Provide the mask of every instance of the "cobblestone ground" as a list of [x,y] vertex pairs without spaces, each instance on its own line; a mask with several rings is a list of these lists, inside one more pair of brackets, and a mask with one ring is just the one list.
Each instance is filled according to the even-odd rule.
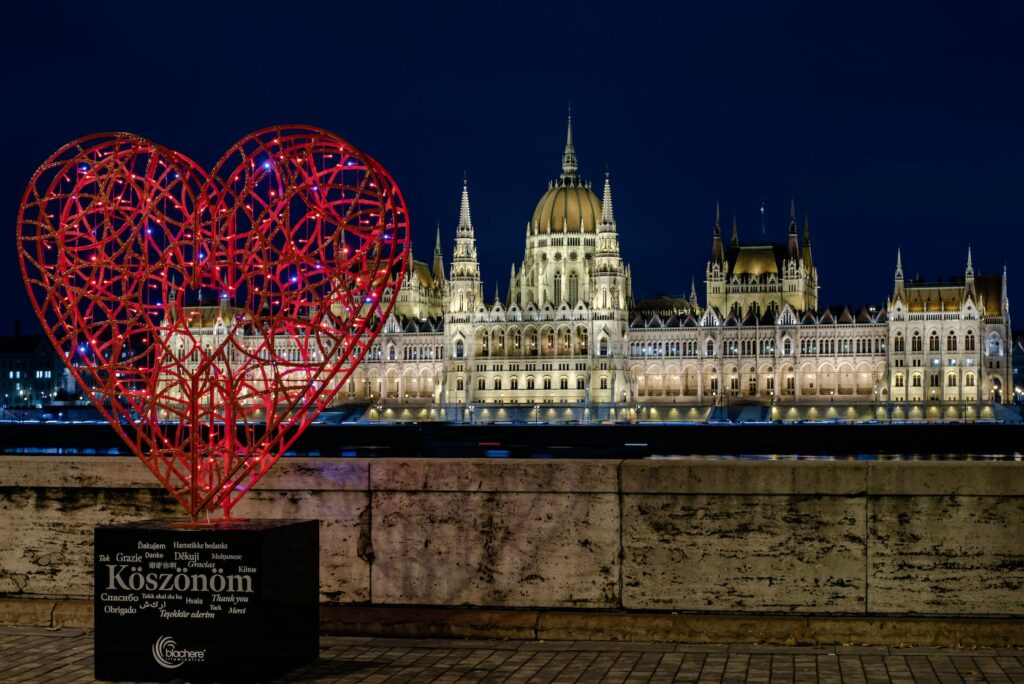
[[[364,682],[369,683],[428,682],[587,683],[606,682],[629,683],[652,682],[735,683],[818,682],[839,684],[991,682],[1024,684],[1024,651],[1011,649],[958,649],[858,647],[782,647],[747,645],[694,645],[663,643],[574,641],[558,642],[389,639],[323,636],[319,660],[275,682],[306,683]],[[0,627],[0,682],[69,684],[92,681],[92,633],[87,631]]]

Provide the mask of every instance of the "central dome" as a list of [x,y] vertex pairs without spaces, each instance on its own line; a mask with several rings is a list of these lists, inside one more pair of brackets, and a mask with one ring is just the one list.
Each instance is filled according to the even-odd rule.
[[595,233],[597,224],[601,215],[601,202],[588,185],[576,178],[561,178],[551,186],[538,202],[531,221],[531,234],[562,233]]
[[601,202],[592,191],[589,184],[581,180],[578,175],[578,165],[573,142],[571,114],[568,121],[566,144],[562,160],[562,173],[559,179],[550,184],[548,190],[541,198],[534,212],[530,225],[530,234],[565,233],[595,233],[601,214]]

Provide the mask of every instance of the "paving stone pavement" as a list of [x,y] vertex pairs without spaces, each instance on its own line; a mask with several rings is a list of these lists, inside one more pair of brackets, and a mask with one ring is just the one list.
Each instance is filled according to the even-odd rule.
[[[762,684],[816,682],[831,684],[884,684],[985,682],[1004,684],[1024,684],[1024,650],[995,648],[966,650],[931,648],[861,647],[781,647],[761,645],[701,645],[645,642],[547,641],[498,641],[345,637],[322,636],[320,660],[274,682],[331,684],[346,682],[379,683],[458,682],[563,684],[666,682]],[[92,633],[84,630],[0,627],[0,683],[93,683]]]

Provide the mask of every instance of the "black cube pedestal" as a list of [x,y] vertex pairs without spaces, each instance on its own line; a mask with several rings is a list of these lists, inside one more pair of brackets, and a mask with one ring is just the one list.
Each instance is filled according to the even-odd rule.
[[185,526],[183,521],[158,520],[95,528],[95,678],[102,680],[264,682],[319,657],[319,596],[318,521],[230,521],[200,526]]

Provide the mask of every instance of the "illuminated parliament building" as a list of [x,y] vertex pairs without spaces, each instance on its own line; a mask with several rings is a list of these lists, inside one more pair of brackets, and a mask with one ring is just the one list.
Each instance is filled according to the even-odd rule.
[[716,209],[702,303],[693,284],[688,298],[635,301],[629,266],[623,262],[608,175],[599,196],[579,172],[570,118],[560,176],[550,182],[525,226],[525,247],[521,262],[512,264],[505,298],[484,295],[467,184],[463,184],[453,255],[446,274],[439,229],[431,264],[410,258],[407,273],[384,329],[336,398],[337,404],[363,407],[368,420],[532,421],[649,420],[968,420],[997,418],[998,405],[1012,400],[1010,330],[1006,276],[975,275],[969,248],[962,278],[931,284],[906,279],[898,250],[892,292],[885,304],[855,310],[820,306],[818,273],[807,223],[800,232],[793,205],[784,242],[751,244],[741,241],[733,219],[730,235],[725,235]]

